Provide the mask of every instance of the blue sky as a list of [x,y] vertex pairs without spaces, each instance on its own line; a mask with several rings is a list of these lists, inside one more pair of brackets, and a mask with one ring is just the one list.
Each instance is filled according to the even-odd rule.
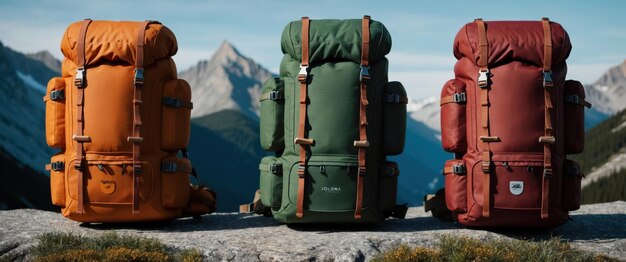
[[179,42],[179,52],[174,58],[181,71],[204,59],[208,59],[225,39],[231,42],[245,55],[255,60],[276,73],[282,55],[280,49],[280,34],[287,23],[306,15],[313,19],[334,18],[360,18],[364,14],[368,14],[386,25],[393,39],[393,46],[390,55],[390,79],[402,81],[412,97],[417,98],[436,96],[444,82],[454,76],[452,71],[455,60],[452,54],[452,44],[454,36],[463,25],[478,17],[488,20],[536,20],[546,16],[562,24],[569,34],[573,44],[573,50],[569,59],[569,78],[591,83],[610,67],[622,63],[626,57],[626,1],[538,1],[534,0],[518,1],[432,1],[337,1],[328,0],[316,1],[279,0],[273,1],[255,0],[235,1],[154,1],[135,0],[79,1],[46,1],[40,0],[18,1],[0,0],[0,39],[5,45],[22,52],[34,52],[47,49],[60,59],[59,41],[68,23],[86,18],[113,20],[158,20],[173,30]]

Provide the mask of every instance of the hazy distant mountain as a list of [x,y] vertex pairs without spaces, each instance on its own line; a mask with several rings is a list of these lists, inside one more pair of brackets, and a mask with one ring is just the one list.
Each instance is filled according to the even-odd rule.
[[179,73],[179,77],[188,81],[192,88],[194,108],[192,112],[192,117],[200,117],[223,110],[230,109],[239,111],[248,117],[258,120],[260,89],[264,81],[272,76],[270,72],[250,59],[244,56],[234,47],[225,40],[210,60],[206,60],[200,61],[197,65]]
[[60,61],[53,56],[50,52],[46,51],[41,51],[36,53],[30,54],[25,55],[30,58],[41,62],[54,72],[61,72],[61,65],[62,67],[61,61]]
[[610,69],[595,82],[595,83],[585,86],[587,96],[589,100],[593,105],[593,109],[608,116],[608,115],[612,115],[626,108],[626,60],[621,64]]

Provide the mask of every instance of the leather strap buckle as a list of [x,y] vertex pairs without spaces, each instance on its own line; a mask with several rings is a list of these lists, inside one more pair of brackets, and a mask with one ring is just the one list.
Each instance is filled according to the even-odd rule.
[[356,140],[355,140],[353,144],[354,147],[361,148],[367,148],[369,147],[369,143],[368,140],[362,140],[364,141]]
[[464,174],[466,173],[466,169],[465,165],[459,164],[452,166],[452,170],[454,174]]
[[86,72],[84,67],[78,67],[76,71],[76,74],[74,79],[74,83],[77,88],[83,88],[85,85],[86,76]]
[[53,171],[63,171],[64,169],[64,162],[60,161],[56,161],[58,162],[52,162],[50,166],[50,169]]
[[466,97],[466,93],[464,92],[460,93],[454,93],[453,96],[453,100],[451,100],[455,103],[460,103],[465,102],[467,101]]
[[308,65],[305,65],[301,64],[300,66],[300,70],[298,76],[298,81],[302,82],[300,83],[305,83],[307,79],[308,75]]
[[282,92],[278,91],[271,91],[269,94],[269,99],[273,101],[282,100],[283,98]]
[[135,87],[143,87],[144,81],[144,69],[142,68],[136,68],[135,71],[134,83]]
[[543,136],[539,137],[539,143],[555,144],[556,140],[554,136]]

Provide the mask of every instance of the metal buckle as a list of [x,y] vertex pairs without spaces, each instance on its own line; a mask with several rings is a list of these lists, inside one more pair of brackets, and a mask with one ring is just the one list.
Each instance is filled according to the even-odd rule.
[[543,87],[545,88],[549,88],[553,87],[552,72],[550,71],[544,71],[543,74]]
[[164,162],[166,163],[162,163],[161,171],[163,172],[172,173],[177,171],[177,164],[173,162]]
[[144,69],[142,68],[136,68],[135,71],[134,85],[137,87],[142,87],[144,83]]
[[396,168],[395,168],[391,166],[386,166],[388,167],[384,167],[383,175],[390,177],[392,177],[396,175]]
[[400,103],[400,95],[396,94],[387,94],[385,103],[386,102],[389,103]]
[[281,169],[280,171],[279,166],[280,165],[272,164],[269,171],[273,174],[277,174],[281,173]]
[[63,171],[64,169],[64,162],[58,161],[56,162],[52,162],[51,165],[51,170],[56,171]]
[[283,99],[282,93],[279,91],[271,91],[269,94],[269,99],[273,101],[275,101]]
[[300,70],[298,76],[298,80],[301,82],[306,82],[308,75],[308,65],[300,65]]
[[540,136],[539,139],[539,143],[555,144],[556,140],[554,136]]
[[134,165],[133,170],[134,174],[136,174],[137,175],[142,173],[141,165]]
[[50,100],[54,101],[63,100],[64,100],[64,90],[54,90],[50,92]]
[[454,93],[453,96],[453,102],[458,103],[462,102],[466,102],[466,93],[464,92],[460,93]]
[[479,72],[478,79],[478,86],[482,89],[486,88],[488,85],[489,70],[485,70],[485,71],[480,70]]
[[462,174],[466,173],[466,169],[465,165],[459,164],[452,166],[453,172],[455,174]]
[[75,77],[74,82],[74,83],[77,88],[83,88],[85,83],[86,76],[84,67],[81,67],[77,68]]
[[553,172],[554,171],[550,168],[545,168],[543,171],[543,175],[544,177],[548,177],[548,178],[552,176]]
[[363,176],[365,175],[367,170],[366,167],[358,167],[358,174],[359,176]]
[[489,161],[483,161],[482,164],[482,169],[483,173],[489,173],[490,171],[491,162]]
[[298,172],[297,170],[298,176],[299,178],[303,178],[305,177],[306,167],[303,165],[299,165],[298,168]]
[[360,76],[359,80],[362,82],[364,81],[368,81],[370,79],[369,70],[370,67],[369,66],[365,66],[361,65],[360,68]]

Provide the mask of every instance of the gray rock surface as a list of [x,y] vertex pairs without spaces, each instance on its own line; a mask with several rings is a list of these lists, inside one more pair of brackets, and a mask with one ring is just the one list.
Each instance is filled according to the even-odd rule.
[[541,240],[556,236],[572,243],[576,248],[601,253],[621,259],[626,259],[626,202],[621,201],[611,203],[587,205],[572,214],[572,221],[561,227],[547,231],[524,231],[520,230],[494,231],[467,229],[458,225],[439,221],[423,211],[421,207],[411,208],[405,220],[391,219],[381,225],[364,228],[352,227],[289,227],[281,224],[270,218],[253,215],[244,215],[233,213],[221,213],[204,216],[202,220],[183,219],[165,224],[152,224],[115,226],[105,225],[86,225],[66,219],[57,213],[28,209],[5,211],[0,211],[0,259],[29,259],[28,249],[36,244],[36,236],[45,232],[61,231],[92,235],[113,231],[123,234],[129,234],[160,239],[165,243],[178,248],[195,248],[203,252],[208,261],[366,261],[382,251],[402,243],[410,245],[431,246],[436,244],[440,235],[445,234],[468,236],[479,239],[526,239],[530,241]]

